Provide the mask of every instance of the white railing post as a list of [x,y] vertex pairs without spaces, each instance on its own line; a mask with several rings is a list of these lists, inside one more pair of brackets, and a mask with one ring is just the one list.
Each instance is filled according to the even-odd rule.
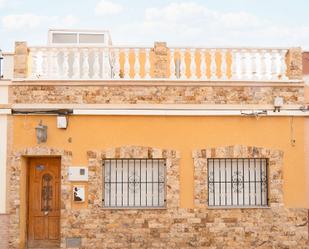
[[222,49],[221,54],[221,79],[226,80],[227,80],[227,66],[226,57],[227,59],[226,54],[227,53],[226,49]]
[[140,65],[139,54],[139,50],[137,47],[134,51],[135,58],[134,61],[134,77],[135,79],[139,79],[141,78],[140,75]]
[[151,49],[147,48],[145,50],[145,77],[146,79],[150,79],[151,77],[150,72],[151,68],[150,59],[150,50]]
[[211,73],[211,80],[216,80],[218,79],[216,69],[217,69],[216,60],[216,49],[211,49],[210,51],[211,59],[211,63],[210,67]]
[[88,49],[83,49],[82,58],[82,78],[84,79],[88,79],[89,77],[89,66],[88,57],[89,59],[88,55],[89,51]]
[[272,50],[270,51],[271,59],[271,80],[276,80],[278,76],[278,70],[276,69],[278,69],[277,65],[278,67],[277,60],[277,50]]
[[201,66],[200,64],[201,70],[201,78],[202,80],[206,80],[207,78],[207,69],[206,58],[206,54],[205,56],[206,51],[205,49],[201,49],[200,51],[201,59]]
[[174,79],[172,80],[176,79],[176,73],[175,60],[174,55],[175,57],[175,51],[172,47],[170,50],[170,79]]
[[239,79],[238,72],[238,59],[237,61],[238,55],[237,57],[238,53],[238,50],[236,49],[232,49],[232,50],[231,54],[232,53],[231,70],[231,79],[233,80],[237,80]]
[[42,49],[42,76],[45,78],[49,77],[48,76],[48,53],[47,48],[43,48],[45,49]]
[[196,50],[194,49],[190,49],[190,74],[191,74],[190,78],[193,79],[197,79],[196,73],[196,69],[195,54]]
[[102,59],[102,78],[105,79],[110,79],[111,75],[110,53],[110,49],[108,48],[104,48],[102,54],[103,52]]
[[248,79],[247,72],[247,67],[246,62],[247,56],[246,58],[247,52],[244,48],[242,51],[241,49],[241,73],[240,78],[243,79]]
[[32,61],[31,68],[31,78],[32,78],[36,79],[35,78],[39,77],[38,68],[38,51],[35,49],[31,49],[30,53],[31,55],[31,63]]
[[251,67],[251,78],[254,80],[258,78],[257,65],[257,61],[256,63],[257,57],[257,51],[254,49],[253,49],[250,54],[251,56],[250,55]]
[[93,78],[97,79],[100,78],[100,68],[99,55],[99,51],[98,49],[94,49],[93,53],[94,53],[93,69]]
[[119,60],[120,56],[120,50],[118,49],[114,49],[114,56],[115,60],[114,58],[113,73],[113,77],[116,79],[120,79],[120,58]]
[[130,69],[129,54],[130,50],[129,49],[125,49],[124,52],[124,60],[125,58],[124,67],[124,77],[125,79],[129,79],[130,77]]
[[281,65],[280,70],[281,76],[281,80],[286,80],[288,79],[287,74],[287,67],[285,57],[286,59],[286,50],[281,50],[280,55],[280,59]]
[[69,64],[68,51],[67,49],[63,49],[63,56],[62,71],[62,77],[65,78],[69,78]]
[[180,52],[180,58],[181,56],[180,63],[180,79],[185,79],[187,78],[186,73],[186,64],[185,59],[186,49],[181,49]]
[[60,69],[58,62],[58,50],[57,48],[53,48],[51,52],[52,53],[51,56],[51,76],[54,78],[58,78],[59,76],[59,67]]
[[80,53],[78,49],[73,49],[73,60],[72,71],[73,73],[72,78],[76,79],[80,77]]
[[260,55],[261,55],[260,60],[261,70],[260,74],[260,78],[261,80],[266,79],[267,79],[267,71],[266,56],[266,50],[261,50]]

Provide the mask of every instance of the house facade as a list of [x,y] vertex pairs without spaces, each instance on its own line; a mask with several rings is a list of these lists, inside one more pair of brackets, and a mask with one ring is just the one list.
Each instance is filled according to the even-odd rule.
[[80,31],[50,30],[48,46],[33,47],[24,42],[16,42],[14,54],[4,54],[5,76],[0,80],[1,100],[0,106],[1,144],[1,226],[10,228],[6,232],[1,230],[3,248],[300,248],[308,248],[308,180],[308,160],[305,152],[308,142],[305,136],[308,115],[302,66],[302,52],[300,48],[201,48],[169,47],[166,43],[158,42],[152,47],[117,47],[112,44],[108,31]]

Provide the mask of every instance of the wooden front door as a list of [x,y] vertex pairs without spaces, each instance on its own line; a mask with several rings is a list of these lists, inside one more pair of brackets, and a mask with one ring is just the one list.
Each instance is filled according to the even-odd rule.
[[30,158],[28,195],[29,199],[28,205],[28,248],[40,247],[41,248],[56,247],[60,246],[60,186],[61,174],[60,169],[61,165],[60,158],[53,158],[42,157],[38,158]]

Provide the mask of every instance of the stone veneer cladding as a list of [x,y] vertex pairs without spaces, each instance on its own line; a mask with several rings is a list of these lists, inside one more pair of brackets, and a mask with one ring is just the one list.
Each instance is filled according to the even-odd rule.
[[[308,249],[307,240],[307,212],[303,209],[288,209],[283,207],[282,180],[282,164],[283,152],[276,150],[243,146],[234,146],[197,150],[192,153],[195,167],[195,184],[196,196],[195,201],[196,207],[192,209],[179,208],[179,164],[180,156],[177,151],[137,146],[127,146],[99,151],[88,151],[89,183],[89,204],[87,209],[76,210],[71,208],[70,187],[67,177],[67,170],[71,162],[71,152],[38,146],[13,154],[10,163],[10,244],[10,248],[19,248],[19,209],[20,205],[19,186],[21,162],[23,156],[47,155],[61,156],[62,175],[61,190],[61,248],[66,248],[65,238],[82,237],[82,248],[204,248],[213,249],[230,248],[234,249],[243,248],[258,248],[263,249],[278,248],[287,249],[291,248]],[[268,157],[270,162],[270,208],[262,209],[208,209],[205,201],[207,192],[206,185],[205,170],[206,160],[208,156],[215,157]],[[133,209],[119,210],[102,208],[102,159],[107,158],[167,158],[167,209]]]
[[304,90],[303,86],[250,86],[249,84],[246,86],[190,86],[190,81],[187,86],[155,86],[153,85],[145,86],[49,86],[44,84],[36,86],[23,86],[19,85],[10,87],[10,103],[38,104],[131,104],[223,104],[251,104],[272,105],[275,97],[281,95],[284,99],[284,104],[297,104],[302,105],[304,102]]
[[9,232],[8,228],[9,224],[9,215],[7,214],[0,214],[0,247],[2,249],[7,249],[8,247],[8,242]]

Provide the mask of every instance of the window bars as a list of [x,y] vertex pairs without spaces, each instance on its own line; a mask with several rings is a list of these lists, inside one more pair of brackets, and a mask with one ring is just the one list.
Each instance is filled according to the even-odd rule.
[[268,160],[264,158],[210,158],[207,163],[208,167],[208,206],[218,207],[222,206],[226,207],[233,206],[240,207],[238,206],[249,207],[263,207],[268,205],[268,175],[267,171],[268,165]]
[[105,159],[103,162],[103,207],[110,208],[160,208],[165,207],[166,199],[166,163],[165,159]]

